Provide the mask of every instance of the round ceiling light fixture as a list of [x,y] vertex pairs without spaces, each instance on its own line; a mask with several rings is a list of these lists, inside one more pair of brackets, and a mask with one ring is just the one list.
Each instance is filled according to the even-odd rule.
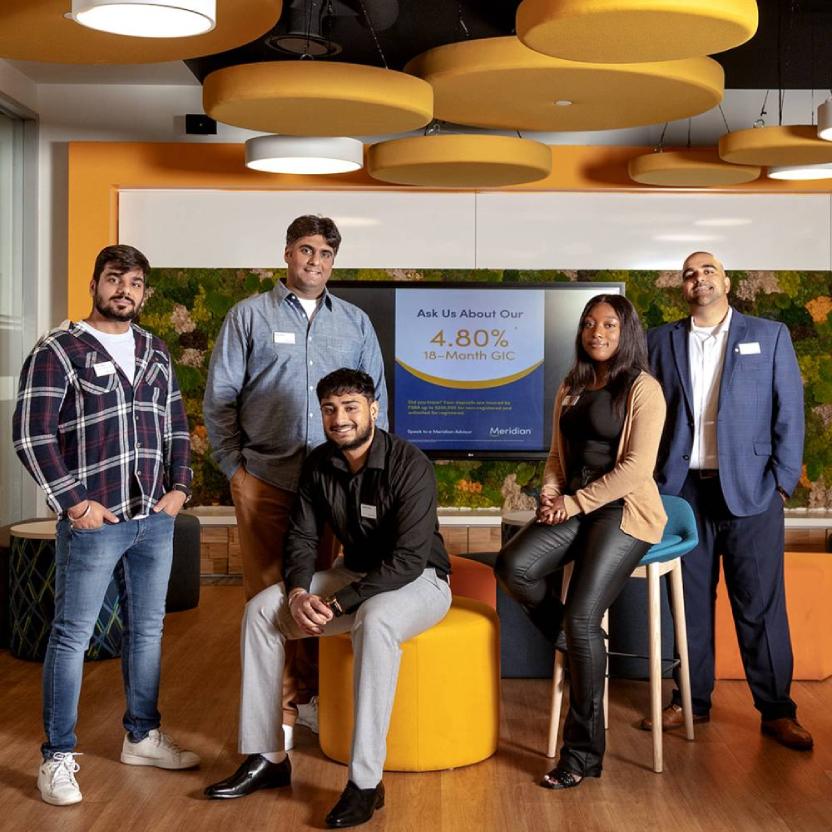
[[818,138],[828,141],[832,141],[832,97],[830,97],[818,107]]
[[245,144],[247,167],[254,170],[272,173],[319,175],[353,172],[363,168],[363,143],[357,139],[345,137],[301,137],[266,135],[247,140]]
[[734,164],[754,165],[767,167],[810,166],[832,163],[832,143],[819,140],[816,125],[784,125],[755,127],[726,133],[719,139],[719,154],[722,160]]
[[477,134],[440,134],[403,138],[380,142],[370,146],[367,161],[368,172],[373,178],[390,183],[426,187],[449,188],[496,188],[526,183],[543,179],[551,173],[552,157],[550,146],[524,138]]
[[748,41],[758,29],[758,10],[756,0],[523,0],[516,12],[516,30],[518,38],[528,47],[545,54],[568,60],[608,63],[650,62],[698,57],[724,51]]
[[832,179],[832,163],[825,164],[786,166],[776,166],[768,168],[767,174],[768,178],[779,180],[792,181],[806,181],[828,179]]
[[225,67],[211,72],[205,79],[203,86],[203,105],[205,113],[220,122],[263,133],[288,135],[368,136],[404,132],[424,127],[433,117],[433,91],[430,83],[402,72],[372,66],[335,62],[297,60],[293,61],[266,61]]
[[72,0],[70,17],[78,23],[88,28],[119,35],[150,38],[177,38],[195,36],[212,31],[216,25],[216,0]]
[[[596,64],[561,60],[526,48],[515,36],[458,41],[431,49],[410,60],[404,70],[431,83],[434,96],[433,117],[446,122],[483,128],[554,132],[621,129],[687,118],[709,110],[722,101],[724,90],[724,71],[716,61],[704,57],[675,61],[629,64]],[[559,105],[559,101],[573,102],[569,106]]]
[[628,175],[632,180],[641,184],[662,187],[725,187],[748,183],[759,178],[761,171],[759,166],[737,165],[724,162],[720,159],[716,148],[696,148],[671,151],[661,151],[634,157],[628,162]]

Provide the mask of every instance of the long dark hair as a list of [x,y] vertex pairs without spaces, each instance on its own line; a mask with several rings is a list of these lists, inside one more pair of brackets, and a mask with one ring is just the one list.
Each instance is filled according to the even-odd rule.
[[641,371],[649,372],[646,339],[637,313],[632,303],[622,295],[612,294],[600,294],[589,300],[581,314],[575,344],[575,360],[565,379],[565,383],[571,394],[579,394],[596,382],[595,364],[585,351],[582,342],[582,332],[585,318],[595,306],[605,303],[612,307],[620,322],[620,335],[618,349],[608,362],[607,387],[612,395],[614,411],[619,414],[623,411],[632,383]]

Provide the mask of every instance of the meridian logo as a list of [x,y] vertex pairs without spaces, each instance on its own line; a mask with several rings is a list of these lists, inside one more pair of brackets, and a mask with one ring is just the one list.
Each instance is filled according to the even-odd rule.
[[506,436],[526,436],[532,434],[532,429],[528,428],[522,428],[518,427],[506,428],[491,427],[489,435],[493,437]]

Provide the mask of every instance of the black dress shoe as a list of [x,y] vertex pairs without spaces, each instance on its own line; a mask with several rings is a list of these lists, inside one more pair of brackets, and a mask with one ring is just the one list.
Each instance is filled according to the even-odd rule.
[[291,764],[288,757],[281,763],[272,763],[258,753],[248,756],[232,776],[207,787],[203,792],[207,797],[217,799],[231,799],[246,796],[257,790],[287,786],[291,784]]
[[367,789],[359,789],[351,780],[347,785],[337,803],[326,817],[325,822],[329,828],[343,828],[357,826],[370,820],[375,810],[384,807],[384,789],[382,781],[376,787]]
[[544,776],[539,784],[545,788],[555,790],[571,788],[579,786],[583,780],[583,776],[574,773],[564,768],[556,767]]

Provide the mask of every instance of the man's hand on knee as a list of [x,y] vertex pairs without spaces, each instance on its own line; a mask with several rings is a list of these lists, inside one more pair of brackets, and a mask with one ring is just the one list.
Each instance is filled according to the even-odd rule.
[[333,613],[324,603],[322,597],[306,592],[293,590],[289,598],[289,608],[294,620],[302,632],[308,635],[321,635],[324,625],[333,618]]

